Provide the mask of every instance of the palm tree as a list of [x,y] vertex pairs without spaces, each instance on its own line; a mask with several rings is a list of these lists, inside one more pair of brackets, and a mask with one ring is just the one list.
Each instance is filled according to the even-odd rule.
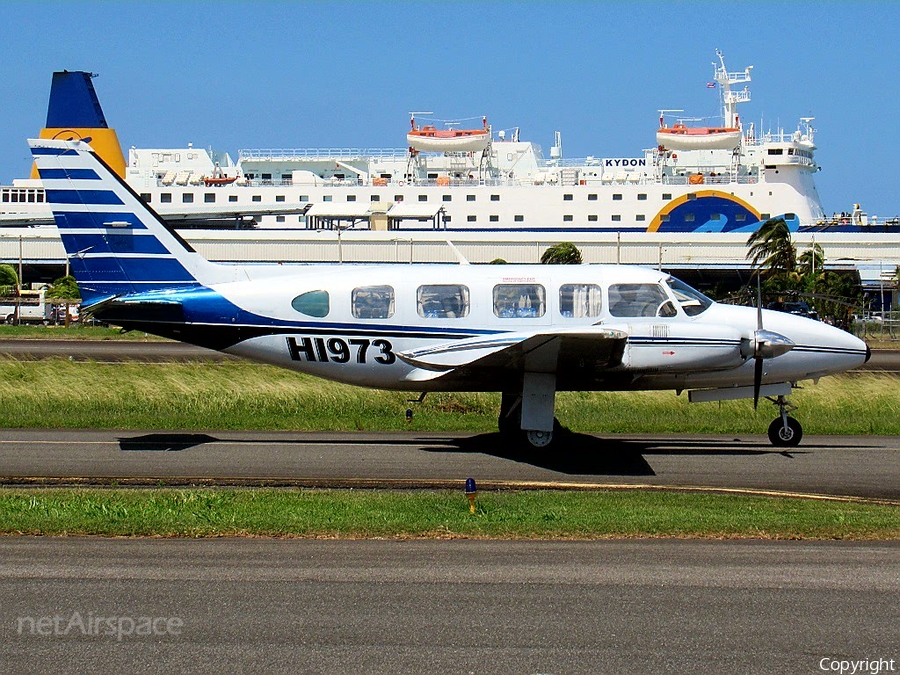
[[820,245],[815,243],[798,257],[797,262],[798,266],[803,274],[812,278],[820,276],[824,273],[824,260],[825,262],[824,251]]
[[786,277],[796,270],[797,262],[796,249],[791,240],[791,235],[787,224],[783,218],[777,217],[765,221],[749,238],[747,242],[749,248],[746,258],[752,258],[751,263],[754,268],[767,270],[769,277]]

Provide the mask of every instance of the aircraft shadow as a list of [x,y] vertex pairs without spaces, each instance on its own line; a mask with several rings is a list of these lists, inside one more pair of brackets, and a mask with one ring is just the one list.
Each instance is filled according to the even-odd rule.
[[455,452],[478,453],[570,475],[654,476],[655,472],[643,456],[645,445],[638,442],[609,440],[588,435],[567,432],[559,440],[559,445],[548,451],[536,449],[517,443],[498,433],[490,433],[456,439],[448,439],[443,447],[423,448],[426,452]]
[[203,444],[219,440],[206,434],[176,433],[154,433],[128,438],[119,438],[120,450],[130,452],[138,451],[153,452],[179,452]]
[[657,475],[645,456],[752,456],[779,455],[790,458],[808,451],[795,449],[790,450],[748,447],[747,442],[736,438],[732,441],[714,440],[657,440],[602,438],[595,436],[566,431],[553,451],[543,451],[518,444],[497,432],[448,440],[439,447],[422,447],[426,452],[462,452],[479,453],[571,475],[650,476]]

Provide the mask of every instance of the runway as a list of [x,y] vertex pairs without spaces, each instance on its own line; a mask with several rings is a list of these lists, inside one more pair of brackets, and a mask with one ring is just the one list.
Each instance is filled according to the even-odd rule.
[[[885,659],[900,668],[896,629],[900,552],[898,542],[626,541],[571,542],[226,540],[128,540],[24,537],[0,540],[0,671],[23,673],[71,672],[462,673],[812,673],[830,669],[831,661]],[[142,616],[157,620],[151,636],[134,630]],[[103,617],[102,631],[85,634],[79,626]]]
[[0,482],[7,484],[118,484],[158,485],[215,484],[317,487],[371,487],[402,488],[460,487],[467,477],[474,477],[482,489],[522,486],[551,487],[632,486],[737,489],[900,500],[900,437],[840,436],[808,436],[801,447],[787,451],[773,449],[764,436],[662,435],[600,437],[574,434],[568,450],[550,455],[536,451],[524,454],[505,446],[499,434],[239,432],[189,432],[10,429],[0,433]]

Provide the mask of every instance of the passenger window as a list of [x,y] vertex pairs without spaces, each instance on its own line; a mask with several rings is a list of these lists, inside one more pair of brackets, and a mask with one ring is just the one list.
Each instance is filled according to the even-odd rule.
[[466,286],[458,285],[423,285],[417,289],[417,300],[418,316],[426,318],[459,318],[467,316],[469,311],[469,290]]
[[571,318],[598,317],[602,309],[602,297],[601,288],[594,284],[565,284],[560,287],[559,296],[559,304],[560,314],[564,317]]
[[545,290],[543,286],[538,284],[499,284],[493,288],[493,310],[495,315],[500,318],[534,318],[543,316],[545,312]]
[[619,317],[645,317],[668,316],[667,310],[661,306],[668,301],[668,297],[662,288],[656,284],[634,283],[630,284],[614,284],[609,287],[609,311],[612,316]]
[[296,311],[309,316],[320,318],[327,316],[329,312],[329,295],[327,291],[319,290],[304,293],[294,298],[291,304]]
[[352,292],[351,297],[352,313],[355,318],[374,319],[381,319],[390,318],[394,313],[394,290],[391,286],[384,285],[380,286],[356,287]]

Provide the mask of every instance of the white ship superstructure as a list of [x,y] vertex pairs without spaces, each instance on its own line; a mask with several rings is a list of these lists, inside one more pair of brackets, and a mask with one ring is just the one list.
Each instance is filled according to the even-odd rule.
[[[812,118],[802,118],[795,130],[760,133],[740,118],[737,107],[750,100],[751,68],[729,73],[719,52],[712,85],[721,93],[722,126],[690,127],[681,120],[669,127],[662,110],[655,145],[631,156],[591,156],[573,160],[563,156],[561,134],[557,131],[547,157],[537,143],[521,140],[518,129],[494,132],[484,117],[475,129],[460,129],[413,117],[406,139],[410,146],[391,149],[348,148],[239,149],[236,162],[227,154],[192,146],[163,149],[129,148],[124,170],[125,180],[163,216],[193,214],[195,226],[210,226],[201,220],[204,213],[215,213],[216,227],[249,227],[312,230],[523,232],[751,232],[770,217],[782,216],[793,230],[856,229],[869,225],[863,217],[830,224],[826,220],[814,182],[817,167]],[[0,211],[48,214],[38,182],[17,181],[15,186],[0,190]],[[222,218],[228,211],[255,216],[253,221]]]
[[[751,231],[771,216],[784,216],[794,230],[814,226],[825,218],[813,179],[817,170],[811,118],[803,119],[796,131],[760,133],[739,119],[737,105],[749,101],[750,69],[728,73],[721,53],[714,74],[722,101],[724,127],[667,127],[662,116],[657,145],[630,157],[604,156],[566,159],[558,131],[547,158],[537,143],[520,140],[518,131],[490,133],[481,150],[456,151],[459,141],[470,142],[457,131],[442,147],[439,140],[431,145],[391,149],[340,148],[240,149],[237,161],[193,147],[171,150],[130,149],[127,164],[127,181],[154,206],[165,212],[167,206],[236,204],[248,209],[258,205],[296,205],[297,213],[260,217],[260,227],[317,229],[594,231],[707,232]],[[227,186],[207,187],[203,181],[217,171],[236,180]],[[471,140],[480,130],[469,130]]]

